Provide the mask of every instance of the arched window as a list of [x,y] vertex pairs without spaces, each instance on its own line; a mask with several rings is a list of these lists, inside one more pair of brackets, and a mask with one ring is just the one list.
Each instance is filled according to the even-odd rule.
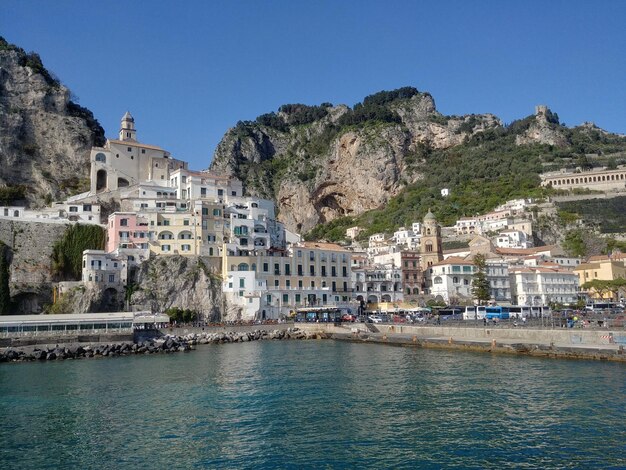
[[426,233],[427,235],[431,235],[431,229],[429,228],[427,228]]
[[407,293],[406,291],[407,295],[409,295],[411,294],[411,289],[409,288],[407,288]]
[[454,278],[453,276],[453,283],[455,284],[459,284],[459,278],[455,276]]
[[251,271],[256,271],[256,264],[254,263],[252,263],[251,267]]
[[426,252],[431,252],[433,251],[433,247],[432,242],[431,244],[430,242],[426,244],[425,247]]
[[419,292],[418,288],[414,288],[413,291],[413,295],[418,295],[419,293]]
[[434,284],[442,284],[442,278],[440,276],[436,276],[433,281]]
[[249,269],[249,265],[246,263],[240,263],[238,266],[238,271],[248,271]]
[[97,162],[101,162],[105,163],[106,161],[106,155],[103,153],[97,153],[95,157],[95,161]]

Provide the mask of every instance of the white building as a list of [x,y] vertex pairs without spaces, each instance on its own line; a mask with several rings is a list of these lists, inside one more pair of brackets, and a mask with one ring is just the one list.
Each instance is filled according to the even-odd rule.
[[355,226],[347,229],[346,230],[346,237],[353,240],[364,230],[357,226]]
[[517,267],[510,270],[510,277],[512,296],[513,301],[519,305],[547,305],[553,302],[565,304],[573,304],[577,302],[578,296],[578,275],[568,270],[560,268],[536,267]]
[[102,250],[85,250],[83,253],[82,276],[82,280],[85,285],[98,286],[105,288],[114,288],[119,291],[126,286],[128,277],[128,257],[123,254],[119,254],[114,252],[108,253]]
[[102,192],[113,191],[133,185],[140,182],[153,180],[168,182],[172,171],[187,167],[187,163],[171,157],[170,153],[160,147],[140,143],[137,139],[134,118],[127,112],[121,120],[121,127],[118,139],[107,139],[104,147],[92,147],[90,158],[91,164],[91,189],[89,195],[94,195]]
[[430,279],[430,294],[439,300],[449,303],[453,300],[467,300],[472,298],[472,278],[476,268],[472,261],[467,260],[455,257],[451,257],[434,264],[429,268],[427,274]]
[[486,259],[486,274],[490,289],[490,295],[492,300],[498,303],[510,303],[512,299],[511,292],[509,272],[509,266],[507,262],[499,259]]
[[515,230],[505,230],[498,234],[495,241],[495,245],[499,248],[529,248],[533,246],[532,239],[525,233],[521,231]]

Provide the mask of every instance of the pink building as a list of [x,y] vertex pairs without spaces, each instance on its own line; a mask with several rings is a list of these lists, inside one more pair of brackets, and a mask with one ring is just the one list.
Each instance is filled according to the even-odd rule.
[[108,217],[107,238],[106,252],[112,252],[121,248],[140,249],[148,249],[149,235],[149,227],[148,220],[143,217],[131,212],[117,212],[112,214]]

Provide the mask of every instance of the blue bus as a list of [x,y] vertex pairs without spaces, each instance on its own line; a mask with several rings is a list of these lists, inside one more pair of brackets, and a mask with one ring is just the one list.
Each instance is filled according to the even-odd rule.
[[501,319],[501,320],[510,318],[510,313],[508,307],[496,306],[487,306],[485,309],[485,319],[489,320],[496,319]]

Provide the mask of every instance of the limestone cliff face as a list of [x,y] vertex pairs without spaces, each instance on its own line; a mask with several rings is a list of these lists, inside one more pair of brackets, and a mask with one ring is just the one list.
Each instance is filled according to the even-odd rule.
[[10,259],[10,281],[9,286],[12,300],[16,309],[15,313],[28,313],[41,312],[44,306],[52,302],[53,282],[52,263],[51,258],[54,244],[61,239],[67,228],[67,224],[58,224],[4,220],[0,220],[0,240],[9,247]]
[[41,203],[44,199],[57,198],[82,189],[89,172],[89,150],[95,144],[102,145],[104,141],[104,131],[89,111],[71,102],[69,90],[47,71],[36,54],[28,54],[0,38],[0,185],[24,185],[26,199],[32,203]]
[[319,223],[327,222],[341,216],[354,215],[382,206],[407,185],[421,178],[421,174],[412,163],[420,146],[442,149],[460,144],[470,135],[502,124],[494,115],[444,116],[437,112],[432,95],[412,89],[410,96],[386,101],[379,94],[366,98],[362,107],[356,106],[353,111],[345,105],[333,106],[329,104],[313,107],[301,105],[288,105],[275,114],[261,116],[254,122],[240,123],[228,131],[216,149],[210,170],[236,176],[242,180],[249,194],[274,199],[277,204],[280,219],[288,228],[305,233]]
[[175,256],[168,256],[154,257],[142,264],[136,276],[137,290],[132,294],[131,301],[133,306],[162,312],[171,307],[194,310],[201,313],[207,321],[217,321],[221,319],[220,312],[224,305],[224,301],[221,283],[221,277],[217,274],[218,268],[210,258],[196,257]]
[[567,137],[564,133],[564,128],[559,125],[558,115],[554,114],[545,106],[537,106],[534,118],[530,118],[530,124],[526,131],[520,135],[516,136],[516,145],[539,144],[544,144],[559,147],[564,147],[568,145],[568,141]]

